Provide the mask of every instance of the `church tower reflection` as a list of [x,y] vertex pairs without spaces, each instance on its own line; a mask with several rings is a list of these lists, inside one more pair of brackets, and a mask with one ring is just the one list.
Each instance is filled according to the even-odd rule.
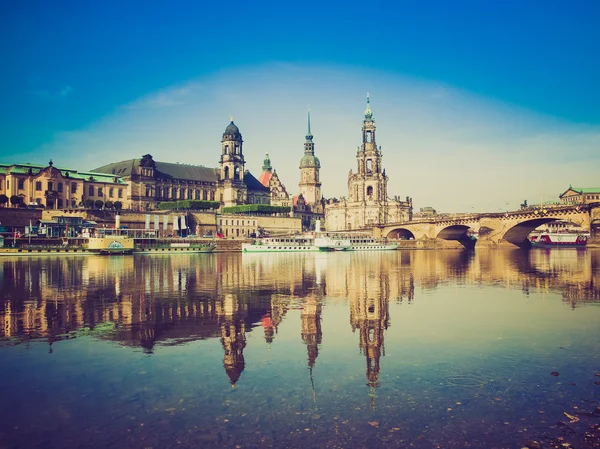
[[366,376],[371,398],[371,408],[375,410],[375,395],[377,387],[379,387],[380,357],[385,354],[384,341],[384,332],[389,324],[389,282],[386,273],[371,271],[363,274],[362,279],[356,279],[357,288],[353,290],[354,294],[350,299],[350,321],[353,331],[359,330],[359,349],[366,359]]
[[246,327],[244,319],[247,315],[247,307],[243,301],[238,300],[233,294],[229,293],[224,296],[218,307],[217,313],[220,321],[221,337],[221,341],[224,351],[223,366],[233,388],[234,388],[242,373],[245,367],[243,351],[246,345]]
[[308,357],[308,364],[313,395],[313,401],[316,400],[316,395],[313,376],[313,370],[318,354],[318,348],[322,340],[321,316],[322,308],[322,302],[316,298],[312,293],[303,299],[301,317],[301,336],[304,343],[307,347]]

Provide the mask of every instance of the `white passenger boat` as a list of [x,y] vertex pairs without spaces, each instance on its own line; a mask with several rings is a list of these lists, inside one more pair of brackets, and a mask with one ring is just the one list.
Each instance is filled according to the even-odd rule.
[[348,251],[373,251],[394,250],[398,250],[399,244],[395,242],[390,242],[385,239],[376,239],[369,236],[365,236],[355,235],[350,237],[351,246]]
[[330,251],[340,251],[347,250],[351,245],[349,240],[335,237],[330,237],[325,235],[316,237],[312,235],[285,235],[287,236],[268,237],[256,239],[251,243],[242,243],[242,252],[307,252]]

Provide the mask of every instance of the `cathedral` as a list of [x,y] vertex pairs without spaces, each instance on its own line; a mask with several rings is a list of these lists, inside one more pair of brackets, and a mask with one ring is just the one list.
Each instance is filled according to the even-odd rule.
[[367,95],[367,107],[364,114],[362,129],[362,144],[358,149],[356,156],[357,164],[357,172],[353,173],[351,169],[348,178],[348,198],[329,200],[325,206],[325,221],[327,231],[345,231],[358,230],[377,225],[412,220],[412,199],[407,196],[406,201],[401,201],[397,198],[389,199],[387,193],[387,187],[388,177],[382,165],[382,149],[377,146],[375,133],[376,129],[375,123],[370,105],[370,100]]

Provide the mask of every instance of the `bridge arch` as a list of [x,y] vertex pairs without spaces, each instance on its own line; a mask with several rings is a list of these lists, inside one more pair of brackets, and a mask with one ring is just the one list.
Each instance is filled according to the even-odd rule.
[[405,228],[395,228],[391,230],[384,236],[387,238],[403,240],[413,240],[415,239],[415,235],[409,230]]
[[467,232],[470,228],[469,226],[460,224],[455,225],[451,225],[444,228],[439,231],[436,238],[447,240],[462,240],[467,237],[468,239]]
[[508,242],[520,247],[529,247],[530,245],[529,241],[527,238],[530,233],[539,226],[555,221],[559,221],[559,218],[537,218],[521,222],[507,230],[504,234],[503,239]]

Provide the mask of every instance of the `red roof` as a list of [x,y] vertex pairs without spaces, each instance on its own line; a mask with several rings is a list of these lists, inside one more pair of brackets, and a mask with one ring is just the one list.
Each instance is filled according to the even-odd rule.
[[266,187],[268,187],[269,183],[270,180],[274,172],[264,171],[260,176],[258,180],[262,184]]

